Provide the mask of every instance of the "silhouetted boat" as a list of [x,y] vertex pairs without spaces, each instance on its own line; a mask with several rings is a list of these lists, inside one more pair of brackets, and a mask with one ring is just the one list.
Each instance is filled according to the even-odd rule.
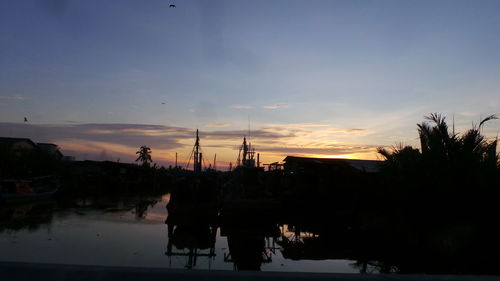
[[46,176],[42,177],[23,179],[8,179],[0,180],[0,199],[3,201],[15,201],[38,200],[49,198],[55,194],[58,190],[57,184],[52,176]]
[[[215,175],[202,170],[203,159],[200,144],[199,133],[197,129],[195,143],[191,154],[190,161],[193,160],[193,172],[186,175],[178,180],[171,192],[169,203],[166,206],[168,213],[166,221],[168,232],[168,241],[166,254],[169,258],[170,265],[172,261],[171,257],[182,256],[187,257],[185,268],[189,269],[197,266],[197,260],[201,257],[205,257],[209,259],[209,266],[211,261],[215,258],[216,224],[218,212],[218,187]],[[187,254],[184,250],[188,250]]]
[[259,156],[255,160],[255,151],[249,142],[244,138],[240,151],[238,159],[238,166],[232,171],[230,179],[223,185],[223,193],[221,215],[223,221],[227,220],[231,221],[244,219],[255,219],[259,220],[263,217],[270,217],[275,215],[280,206],[279,201],[274,198],[267,188],[264,182],[264,168],[260,167]]
[[215,182],[208,177],[193,176],[184,178],[177,183],[171,193],[170,200],[166,207],[168,211],[168,215],[166,223],[170,223],[179,224],[181,221],[183,224],[196,225],[202,222],[208,221],[214,223],[216,219],[218,212],[217,187]]
[[173,224],[177,225],[181,223],[185,225],[197,225],[201,222],[207,221],[211,223],[215,222],[218,212],[218,190],[217,177],[211,173],[202,171],[202,163],[203,161],[198,130],[197,129],[195,143],[191,155],[193,162],[193,172],[186,175],[178,180],[171,192],[170,200],[166,207],[168,211],[167,224]]

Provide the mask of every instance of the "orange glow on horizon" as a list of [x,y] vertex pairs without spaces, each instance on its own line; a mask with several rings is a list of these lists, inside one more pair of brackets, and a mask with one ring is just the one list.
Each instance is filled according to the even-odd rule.
[[[267,124],[263,127],[256,130],[260,135],[256,133],[250,141],[255,149],[260,155],[260,164],[266,164],[276,162],[281,162],[288,156],[325,158],[380,160],[373,145],[366,144],[372,142],[365,139],[372,131],[360,129],[339,129],[326,124],[298,123],[296,124],[284,124],[280,126],[276,124]],[[178,156],[177,161],[179,166],[186,167],[195,139],[194,132],[192,137],[184,135],[173,139],[174,146],[160,148],[153,145],[148,145],[148,136],[163,136],[167,139],[176,129],[138,128],[120,128],[111,130],[98,128],[89,132],[98,135],[123,133],[144,136],[144,142],[135,146],[131,144],[120,144],[109,142],[100,140],[96,141],[78,139],[55,141],[64,150],[73,151],[83,155],[79,157],[88,157],[92,159],[109,160],[119,159],[123,162],[135,163],[136,153],[140,145],[147,144],[152,150],[152,160],[160,166],[174,165],[176,152]],[[226,135],[220,132],[216,134],[208,131],[200,133],[203,156],[206,167],[213,164],[214,154],[218,155],[216,167],[222,170],[227,169],[231,162],[233,167],[237,164],[238,151],[243,139],[243,134],[240,138],[233,134]]]
[[[122,158],[122,162],[130,162],[134,163],[136,156],[136,152],[138,148],[123,145],[100,142],[82,141],[62,141],[58,143],[62,149],[76,151],[83,153],[96,154],[96,155],[105,150],[110,159]],[[260,153],[260,159],[261,165],[265,163],[282,162],[286,156],[293,156],[319,158],[359,159],[370,160],[380,160],[376,151],[364,152],[357,152],[345,154],[318,154],[275,152],[271,151],[259,152],[257,147],[257,153]],[[217,168],[226,169],[229,167],[229,163],[232,162],[233,168],[236,164],[238,153],[236,146],[231,145],[228,147],[221,147],[205,148],[204,158],[206,166],[213,165],[214,154],[217,154]],[[175,153],[178,152],[178,165],[185,167],[189,161],[190,149],[186,146],[181,149],[174,150],[170,149],[162,149],[151,147],[153,161],[161,165],[172,165],[175,161]]]

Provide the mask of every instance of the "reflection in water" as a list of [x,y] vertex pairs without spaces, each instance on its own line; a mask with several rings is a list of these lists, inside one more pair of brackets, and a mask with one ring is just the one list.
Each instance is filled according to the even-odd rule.
[[[169,196],[138,195],[113,199],[100,197],[77,199],[60,198],[56,201],[48,202],[36,202],[25,204],[18,204],[0,205],[0,261],[73,264],[149,267],[160,267],[165,266],[165,257],[156,255],[164,247],[165,237],[164,221],[166,216],[165,206]],[[145,205],[149,205],[146,212],[142,212]]]
[[0,206],[0,232],[19,231],[23,230],[36,231],[43,226],[50,228],[56,215],[59,219],[74,215],[84,215],[90,211],[99,211],[103,214],[130,212],[134,214],[136,219],[145,219],[148,215],[147,211],[163,199],[146,197],[144,198],[130,197],[112,200],[105,198],[81,198],[70,200],[47,200],[28,202],[11,203]]
[[0,207],[0,233],[5,232],[11,232],[23,230],[27,230],[31,232],[37,231],[43,225],[51,226],[50,225],[53,219],[53,213],[56,203],[53,201],[42,201],[44,202],[32,203],[27,203],[19,205],[9,205]]
[[175,212],[167,215],[165,209],[169,196],[157,197],[134,197],[112,200],[101,198],[41,202],[0,207],[0,261],[84,264],[230,270],[299,271],[361,273],[461,273],[494,274],[498,272],[498,249],[497,232],[493,227],[488,231],[466,226],[457,229],[433,228],[415,230],[411,236],[404,235],[396,229],[382,232],[368,232],[358,229],[339,228],[334,217],[327,220],[313,219],[308,215],[279,216],[275,219],[243,220],[219,222],[218,214],[192,210],[188,213],[194,216],[176,216]]
[[[215,252],[216,228],[209,226],[208,224],[195,226],[185,225],[175,225],[171,223],[167,225],[168,231],[168,241],[166,254],[169,258],[169,265],[171,266],[173,256],[187,256],[185,267],[189,269],[196,266],[198,257],[207,257],[209,261],[209,270],[210,268],[211,262],[216,255]],[[176,249],[181,251],[172,250],[174,245]],[[187,253],[183,250],[187,249]],[[208,250],[208,252],[204,251],[202,250]]]
[[135,210],[136,219],[145,219],[147,215],[147,212],[148,208],[152,207],[160,200],[145,200],[143,201],[137,202],[134,208]]
[[221,227],[221,236],[226,237],[230,251],[224,254],[224,261],[234,263],[234,269],[239,270],[260,270],[263,263],[268,263],[272,262],[272,256],[276,254],[276,246],[275,239],[279,237],[279,229],[276,224],[270,224],[264,225],[256,225],[248,224],[235,226]]

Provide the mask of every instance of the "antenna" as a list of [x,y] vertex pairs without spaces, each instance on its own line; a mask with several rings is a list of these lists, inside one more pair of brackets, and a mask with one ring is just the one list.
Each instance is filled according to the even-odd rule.
[[250,142],[250,116],[248,113],[248,139]]
[[216,170],[216,153],[214,156],[213,169]]

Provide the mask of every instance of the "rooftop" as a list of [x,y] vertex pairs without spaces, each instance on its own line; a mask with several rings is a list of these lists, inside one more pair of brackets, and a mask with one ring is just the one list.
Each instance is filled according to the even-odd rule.
[[305,165],[348,165],[358,170],[359,170],[371,173],[379,172],[380,168],[380,164],[384,161],[374,160],[347,159],[339,158],[316,158],[306,157],[288,156],[283,160],[288,164],[293,162]]

